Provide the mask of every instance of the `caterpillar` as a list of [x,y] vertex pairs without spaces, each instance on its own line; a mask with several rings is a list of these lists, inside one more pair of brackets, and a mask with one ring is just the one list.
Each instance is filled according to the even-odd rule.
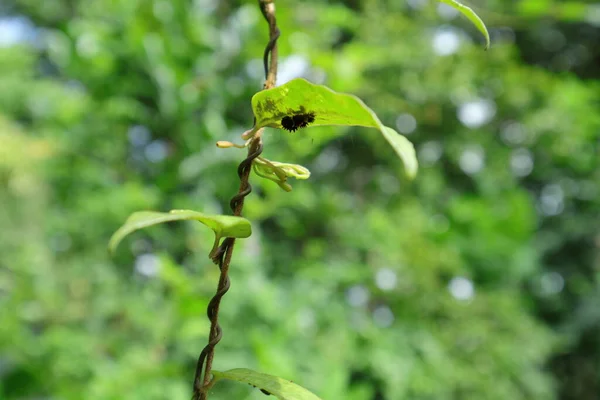
[[311,123],[313,123],[315,119],[315,115],[312,111],[308,113],[296,114],[297,115],[283,117],[281,121],[282,128],[290,132],[294,132],[298,129],[306,127]]

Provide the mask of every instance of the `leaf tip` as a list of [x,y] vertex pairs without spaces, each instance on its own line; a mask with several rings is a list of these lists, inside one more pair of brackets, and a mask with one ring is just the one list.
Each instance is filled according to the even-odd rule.
[[486,44],[485,42],[484,51],[488,51],[490,49],[491,45],[491,41],[489,35],[486,35],[485,38]]
[[405,174],[408,180],[412,181],[415,180],[416,177],[418,173],[418,169],[416,168],[413,170],[406,170]]
[[108,246],[108,250],[109,254],[111,257],[115,255],[116,250],[121,240],[117,235],[119,233],[118,231],[113,234],[109,240]]

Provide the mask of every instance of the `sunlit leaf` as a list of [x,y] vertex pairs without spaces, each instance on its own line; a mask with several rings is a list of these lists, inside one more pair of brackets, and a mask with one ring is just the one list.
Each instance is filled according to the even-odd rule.
[[215,382],[222,379],[227,379],[249,384],[265,391],[281,400],[320,400],[320,398],[302,387],[288,380],[278,377],[253,371],[249,369],[240,368],[222,372],[212,370]]
[[490,46],[490,37],[487,29],[484,23],[481,19],[471,8],[466,6],[455,0],[437,0],[448,5],[456,9],[460,12],[473,23],[480,32],[484,35],[486,42],[485,48],[488,49]]
[[413,145],[404,137],[397,133],[393,129],[385,127],[372,110],[359,99],[353,95],[334,92],[325,86],[313,84],[303,79],[298,78],[276,88],[259,92],[252,97],[252,106],[256,119],[256,127],[266,127],[283,128],[282,121],[287,117],[301,115],[310,115],[312,120],[306,127],[326,125],[359,126],[378,128],[405,164],[407,177],[413,178],[417,171],[417,161]]
[[211,256],[218,245],[220,239],[224,237],[245,238],[251,236],[251,226],[249,221],[241,217],[222,215],[209,215],[194,211],[188,210],[172,210],[167,213],[162,212],[142,211],[133,213],[126,221],[112,236],[109,243],[109,250],[113,253],[124,237],[137,230],[166,222],[186,220],[195,220],[200,222],[207,226],[215,232],[215,243],[211,252]]

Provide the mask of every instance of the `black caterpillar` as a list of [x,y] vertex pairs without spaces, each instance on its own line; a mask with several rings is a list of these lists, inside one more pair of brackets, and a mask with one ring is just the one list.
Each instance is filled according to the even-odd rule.
[[286,116],[282,118],[281,122],[282,128],[290,132],[294,132],[298,129],[306,127],[311,123],[313,123],[315,119],[315,114],[312,112],[306,113],[298,114],[291,116]]

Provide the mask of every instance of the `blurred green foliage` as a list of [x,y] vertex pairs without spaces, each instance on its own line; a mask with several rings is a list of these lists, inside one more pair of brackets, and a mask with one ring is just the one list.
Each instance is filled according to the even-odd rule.
[[[293,193],[285,193],[274,184],[257,178],[244,215],[253,222],[253,235],[237,245],[231,271],[232,287],[220,310],[224,336],[216,351],[215,369],[245,367],[291,379],[328,400],[435,399],[597,399],[600,395],[600,62],[600,12],[596,2],[555,0],[485,1],[469,3],[489,26],[493,48],[484,53],[478,31],[449,8],[417,0],[316,0],[278,3],[281,83],[297,75],[361,97],[389,125],[404,133],[416,144],[422,170],[412,184],[400,177],[396,156],[375,132],[361,128],[311,128],[291,135],[275,129],[265,133],[265,157],[305,165],[313,172],[309,181],[295,182]],[[211,232],[191,222],[156,227],[133,235],[112,259],[106,251],[108,238],[133,210],[187,208],[221,214],[237,188],[236,166],[244,151],[216,149],[216,140],[236,140],[252,123],[250,98],[262,85],[262,54],[268,33],[255,2],[192,0],[11,0],[0,7],[0,347],[0,399],[187,399],[197,356],[209,332],[204,310],[216,287],[218,270],[206,257],[212,245]],[[264,399],[258,390],[234,383],[217,385],[210,399]]]

